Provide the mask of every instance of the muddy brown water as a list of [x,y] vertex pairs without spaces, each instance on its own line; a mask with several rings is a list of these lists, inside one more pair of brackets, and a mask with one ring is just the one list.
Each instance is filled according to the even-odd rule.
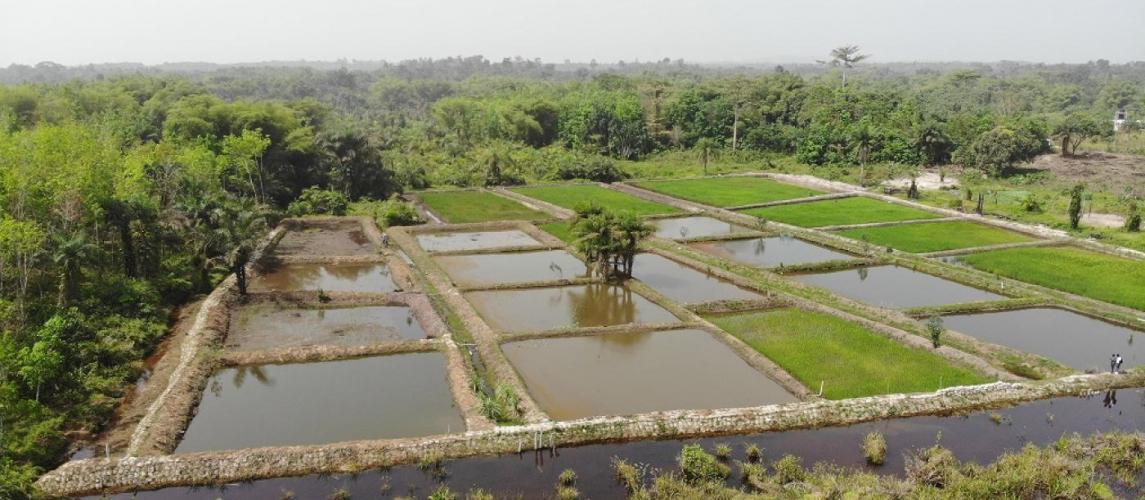
[[509,247],[541,246],[541,243],[521,230],[505,230],[503,231],[491,231],[463,232],[417,235],[418,243],[428,252],[477,250],[483,250],[496,248]]
[[990,300],[1001,300],[1005,297],[931,275],[905,268],[889,265],[845,270],[825,273],[791,276],[797,281],[825,288],[842,296],[881,307],[894,308],[905,308]]
[[[744,444],[753,443],[763,448],[764,460],[769,464],[788,453],[801,457],[805,467],[820,461],[883,474],[902,474],[905,453],[938,443],[952,451],[959,459],[984,464],[992,461],[1005,452],[1018,450],[1027,443],[1045,446],[1065,435],[1115,431],[1139,431],[1145,428],[1145,389],[1130,389],[1088,397],[1067,397],[1034,402],[1011,408],[976,412],[965,416],[921,417],[877,421],[849,426],[696,439],[601,444],[507,455],[477,457],[444,462],[447,475],[439,479],[413,465],[351,475],[309,476],[263,480],[219,488],[175,488],[139,493],[137,499],[152,499],[281,498],[283,490],[294,492],[297,498],[326,498],[339,489],[345,489],[355,498],[375,498],[384,488],[391,495],[427,496],[443,484],[460,493],[480,487],[501,497],[539,498],[551,495],[559,473],[572,468],[578,475],[576,486],[584,498],[625,498],[624,489],[615,479],[611,464],[613,456],[660,470],[676,470],[675,459],[684,444],[698,443],[710,451],[718,442],[733,445],[732,460],[745,460]],[[861,438],[871,431],[883,432],[888,444],[887,463],[879,467],[867,465],[860,450]],[[731,486],[741,486],[734,470],[727,482]],[[129,499],[131,495],[122,495],[115,498]],[[990,417],[996,413],[999,423]]]
[[226,342],[226,348],[236,351],[250,351],[275,348],[285,348],[318,345],[350,346],[371,345],[379,342],[409,340],[426,338],[426,333],[408,306],[368,306],[337,308],[292,308],[270,303],[243,306],[233,314]]
[[464,295],[490,326],[496,330],[521,333],[571,327],[591,327],[619,325],[633,323],[663,323],[679,321],[670,312],[624,286],[603,284],[579,285],[519,290],[469,292]]
[[835,260],[852,259],[851,255],[836,251],[795,238],[784,236],[699,243],[691,245],[695,248],[719,257],[737,261],[744,264],[766,268],[817,263]]
[[535,252],[520,252],[497,254],[456,255],[436,257],[435,260],[455,282],[470,285],[487,285],[569,279],[586,276],[587,269],[581,261],[571,254],[563,250],[550,250]]
[[446,377],[445,358],[441,353],[431,352],[372,357],[341,361],[231,368],[222,370],[211,377],[197,412],[175,453],[280,445],[321,444],[352,440],[420,436],[464,431],[464,424],[452,398]]
[[346,292],[391,292],[398,289],[390,274],[389,270],[383,263],[312,264],[308,263],[275,264],[266,273],[251,280],[249,287],[251,292],[265,292],[314,291],[318,290]]
[[1110,357],[1116,353],[1124,357],[1123,368],[1128,369],[1145,363],[1145,332],[1137,331],[1069,311],[1052,308],[1032,308],[1019,310],[961,315],[950,315],[943,318],[946,327],[988,342],[1004,345],[1018,350],[1041,355],[1061,362],[1077,370],[1109,371]]
[[531,340],[504,344],[502,348],[509,360],[522,376],[530,394],[550,417],[560,420],[609,415],[624,415],[664,410],[730,408],[797,401],[794,396],[750,365],[710,333],[702,330],[675,330],[671,331],[611,334]]
[[699,303],[723,300],[743,300],[762,299],[760,295],[706,273],[659,255],[642,253],[636,256],[633,268],[633,277],[643,282],[670,299],[683,303]]
[[747,227],[726,222],[708,216],[693,216],[679,218],[659,219],[652,222],[656,229],[654,235],[661,238],[672,239],[680,239],[719,236],[749,231],[752,231]]

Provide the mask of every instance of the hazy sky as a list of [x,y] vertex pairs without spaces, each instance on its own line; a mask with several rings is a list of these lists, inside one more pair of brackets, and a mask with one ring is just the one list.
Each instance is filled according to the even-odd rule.
[[51,61],[68,65],[98,62],[247,62],[268,60],[401,59],[481,54],[493,60],[517,56],[555,61],[683,59],[693,62],[811,62],[841,44],[858,44],[877,61],[994,61],[1081,62],[1101,58],[1117,62],[1145,59],[1145,0],[562,0],[0,0],[0,66]]

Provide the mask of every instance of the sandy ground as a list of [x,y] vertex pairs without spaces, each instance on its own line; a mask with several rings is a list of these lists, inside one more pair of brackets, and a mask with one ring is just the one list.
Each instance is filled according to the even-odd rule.
[[[916,179],[916,184],[919,190],[938,190],[943,188],[950,189],[958,186],[959,183],[955,176],[948,174],[943,181],[937,169],[933,171],[923,171]],[[882,182],[882,186],[898,190],[908,190],[912,179],[906,176],[905,178],[894,179]]]
[[1081,216],[1081,225],[1089,227],[1119,228],[1125,226],[1125,219],[1124,215],[1100,213],[1088,213]]

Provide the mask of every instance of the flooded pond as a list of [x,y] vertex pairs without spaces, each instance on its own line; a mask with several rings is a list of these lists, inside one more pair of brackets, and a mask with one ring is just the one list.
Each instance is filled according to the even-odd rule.
[[198,410],[176,452],[181,453],[277,445],[320,444],[352,440],[420,436],[464,431],[464,424],[454,404],[447,380],[444,356],[437,351],[314,363],[229,368],[212,375]]
[[426,338],[426,333],[408,306],[367,306],[340,308],[291,308],[272,303],[241,306],[232,316],[225,346],[230,350],[241,351],[321,345],[351,346],[368,345],[386,341],[412,340]]
[[1139,332],[1069,311],[1052,308],[1032,308],[1019,310],[963,315],[952,315],[943,317],[946,327],[988,342],[1004,345],[1022,351],[1038,354],[1061,362],[1077,370],[1109,371],[1109,358],[1116,352],[1124,358],[1123,369],[1129,369],[1145,363],[1145,333]]
[[508,247],[541,246],[541,243],[521,230],[504,230],[500,231],[461,232],[434,234],[425,234],[417,235],[418,242],[428,252],[479,250]]
[[768,237],[764,238],[708,242],[691,245],[697,249],[727,259],[754,266],[768,268],[783,265],[790,266],[854,258],[850,255],[820,246],[792,237]]
[[792,276],[795,280],[825,288],[840,295],[877,306],[891,308],[906,308],[991,300],[1001,300],[1005,297],[924,273],[901,267],[888,265],[823,273]]
[[669,239],[680,239],[717,236],[752,231],[747,227],[729,223],[708,216],[693,216],[689,217],[662,219],[655,220],[651,222],[656,228],[654,236]]
[[491,327],[496,330],[512,332],[529,332],[571,327],[589,327],[619,325],[631,323],[662,323],[679,321],[670,312],[623,286],[602,284],[580,285],[520,290],[468,292],[465,296]]
[[364,233],[360,224],[355,222],[327,227],[296,229],[288,230],[275,246],[273,250],[273,255],[294,255],[301,254],[346,256],[359,255],[368,255],[376,253],[377,249]]
[[581,261],[571,254],[563,250],[550,250],[534,252],[518,252],[497,254],[454,255],[436,257],[435,261],[444,269],[454,282],[469,285],[486,285],[543,281],[577,278],[586,275],[587,269]]
[[294,263],[275,266],[265,274],[256,277],[250,281],[249,288],[251,292],[265,292],[314,291],[318,290],[344,292],[391,292],[398,289],[385,264],[374,263],[315,264],[307,263]]
[[[764,460],[770,464],[787,453],[800,456],[805,467],[820,461],[887,474],[902,474],[905,452],[941,443],[960,459],[988,464],[1006,451],[1016,451],[1026,444],[1048,445],[1064,435],[1075,433],[1087,435],[1100,431],[1134,431],[1145,428],[1145,391],[1137,389],[1100,394],[1089,398],[1067,397],[1030,403],[1011,408],[976,412],[966,416],[919,417],[871,422],[850,426],[697,439],[600,444],[538,452],[469,458],[445,462],[448,475],[441,481],[412,465],[358,474],[269,479],[220,488],[172,488],[138,494],[139,499],[281,498],[282,490],[294,492],[297,498],[326,498],[341,487],[357,498],[374,498],[384,485],[392,494],[427,496],[443,483],[459,494],[478,487],[494,493],[498,498],[518,496],[530,498],[550,496],[560,472],[572,468],[578,475],[576,486],[584,498],[625,498],[624,488],[615,480],[611,465],[612,456],[663,470],[676,470],[675,460],[683,444],[698,443],[710,452],[718,442],[733,446],[732,460],[745,460],[744,445],[752,442],[763,448]],[[864,435],[874,430],[883,433],[888,443],[887,463],[879,468],[866,465],[859,446]],[[727,481],[732,487],[741,485],[735,473]],[[115,498],[136,498],[126,494]],[[998,424],[990,415],[997,414]]]
[[624,415],[664,410],[733,408],[796,401],[795,397],[779,385],[749,365],[727,346],[707,332],[700,330],[671,331],[611,334],[531,340],[503,344],[502,349],[524,380],[529,392],[548,415],[558,420],[607,415]]
[[758,294],[747,290],[693,268],[656,254],[641,253],[636,256],[633,269],[633,276],[669,298],[682,303],[699,303],[723,300],[749,300],[763,298]]

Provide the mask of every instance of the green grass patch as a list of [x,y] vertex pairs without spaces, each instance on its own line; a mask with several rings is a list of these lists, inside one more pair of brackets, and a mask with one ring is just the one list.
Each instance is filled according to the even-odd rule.
[[836,225],[874,223],[935,218],[940,217],[933,213],[910,207],[863,197],[846,198],[744,210],[743,213],[776,221],[804,227],[816,227]]
[[560,185],[556,186],[528,187],[512,189],[516,192],[569,209],[574,209],[581,202],[593,202],[608,209],[629,211],[641,216],[660,214],[679,213],[678,209],[670,206],[644,200],[628,194],[600,187],[596,185]]
[[758,177],[723,177],[698,179],[643,182],[636,184],[640,187],[683,199],[719,207],[726,207],[801,198],[821,194],[822,192],[802,187],[781,183],[770,179]]
[[815,392],[824,381],[824,397],[833,400],[891,393],[933,391],[942,387],[984,383],[989,381],[986,377],[968,369],[956,366],[940,356],[923,350],[910,348],[858,325],[826,314],[789,308],[768,311],[712,316],[708,319],[739,338],[790,373]]
[[439,191],[437,192],[420,192],[416,194],[433,212],[449,223],[471,223],[504,220],[542,220],[550,217],[546,213],[531,209],[515,201],[484,191]]
[[1145,262],[1068,247],[1048,248],[1016,248],[963,256],[962,261],[978,269],[1019,280],[1145,311]]
[[923,253],[982,246],[1030,241],[1032,238],[1023,234],[969,221],[946,221],[920,224],[911,224],[854,229],[840,232],[840,235],[869,242],[879,246],[890,247],[908,252]]
[[571,232],[571,226],[569,222],[561,221],[538,225],[539,228],[566,243],[572,245],[574,238]]

